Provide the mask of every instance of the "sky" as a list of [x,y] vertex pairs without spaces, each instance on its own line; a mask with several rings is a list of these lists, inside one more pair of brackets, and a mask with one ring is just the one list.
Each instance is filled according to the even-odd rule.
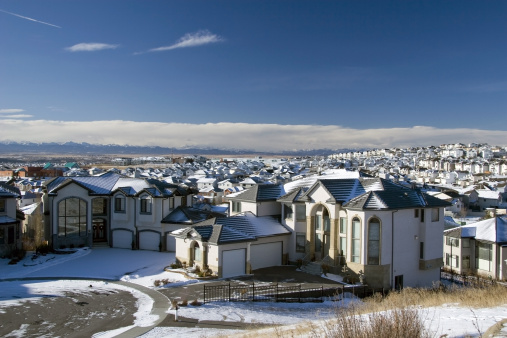
[[[160,318],[150,312],[155,302],[145,293],[128,285],[138,285],[154,289],[154,281],[164,279],[171,281],[165,287],[183,286],[197,280],[188,280],[180,274],[162,270],[174,257],[174,253],[105,248],[88,249],[83,247],[75,253],[67,255],[48,254],[33,260],[28,256],[15,265],[9,265],[9,259],[0,259],[0,277],[5,278],[15,278],[10,281],[0,281],[0,315],[4,308],[34,303],[46,297],[49,289],[54,296],[64,296],[68,291],[74,294],[89,293],[91,283],[95,291],[129,290],[136,299],[138,307],[133,326],[144,327],[148,331],[142,338],[161,337],[217,337],[239,335],[236,331],[216,329],[161,327],[150,328]],[[325,326],[322,320],[334,317],[338,307],[349,304],[351,297],[336,301],[326,301],[322,303],[245,302],[208,303],[202,306],[179,307],[178,315],[186,318],[227,322],[242,321],[248,323],[271,323],[287,325],[283,327],[263,329],[263,336],[279,336],[283,332],[288,336],[294,336],[293,331],[297,325],[305,325],[305,321],[310,321],[316,330]],[[507,311],[507,305],[485,308],[476,308],[462,307],[458,304],[445,304],[441,306],[417,309],[427,331],[434,337],[467,337],[484,335],[487,329],[504,318]],[[102,281],[89,281],[65,280],[63,277],[77,277],[100,278],[128,282],[127,286]],[[131,326],[94,335],[103,338],[113,337],[133,327]],[[26,337],[25,331],[29,323],[9,335],[13,337]],[[328,274],[328,278],[340,281],[340,276]],[[507,335],[507,328],[504,324],[501,334]],[[55,278],[55,280],[37,280],[37,277],[46,278]],[[174,315],[175,311],[167,308],[166,312]],[[19,278],[31,278],[23,281]]]
[[0,141],[64,142],[68,141],[101,144],[158,145],[169,147],[193,146],[268,151],[438,145],[443,143],[470,142],[507,145],[507,2],[502,0],[480,1],[413,0],[373,1],[292,1],[234,0],[208,1],[76,0],[72,1],[0,0]]

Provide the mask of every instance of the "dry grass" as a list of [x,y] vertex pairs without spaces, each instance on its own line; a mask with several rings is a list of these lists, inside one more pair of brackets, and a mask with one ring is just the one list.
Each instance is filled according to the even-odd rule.
[[507,301],[507,287],[499,285],[494,285],[486,287],[465,288],[453,287],[438,287],[431,289],[417,289],[407,288],[399,292],[394,292],[383,298],[379,295],[364,300],[347,307],[340,307],[337,302],[336,315],[333,319],[313,322],[307,322],[294,326],[278,326],[270,329],[252,330],[236,336],[241,337],[323,337],[364,338],[368,337],[393,338],[411,337],[418,338],[426,338],[431,336],[423,324],[425,318],[421,318],[421,312],[417,309],[450,304],[470,308],[483,308],[504,305]]

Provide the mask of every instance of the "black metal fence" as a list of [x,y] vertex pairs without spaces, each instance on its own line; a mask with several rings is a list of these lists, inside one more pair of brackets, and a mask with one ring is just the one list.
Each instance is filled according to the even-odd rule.
[[326,287],[322,286],[315,288],[302,288],[301,284],[282,286],[278,284],[254,284],[233,285],[229,284],[211,285],[204,284],[204,303],[215,302],[261,301],[272,302],[321,302],[327,298],[332,297],[336,300],[351,297],[357,297],[362,298],[373,295],[376,291],[364,285],[344,285],[337,287]]
[[490,278],[485,278],[478,275],[457,274],[453,271],[448,271],[441,269],[440,276],[441,280],[447,280],[451,282],[461,284],[467,286],[481,287],[493,285],[498,282],[494,279]]

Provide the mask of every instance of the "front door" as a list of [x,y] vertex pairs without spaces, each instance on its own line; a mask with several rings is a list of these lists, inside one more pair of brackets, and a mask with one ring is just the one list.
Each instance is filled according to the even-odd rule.
[[92,225],[93,233],[93,241],[96,242],[103,242],[107,241],[106,230],[106,221],[103,219],[98,219],[98,218],[93,220],[93,227]]

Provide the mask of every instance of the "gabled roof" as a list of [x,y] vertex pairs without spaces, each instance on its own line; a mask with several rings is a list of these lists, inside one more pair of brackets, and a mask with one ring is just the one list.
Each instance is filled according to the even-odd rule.
[[498,216],[468,225],[451,229],[444,231],[444,235],[453,237],[470,238],[490,243],[507,243],[507,216],[503,215],[504,216]]
[[180,206],[175,208],[172,212],[162,219],[161,223],[180,224],[195,224],[206,220],[212,218],[218,217],[222,217],[225,215],[220,213],[208,210],[205,210],[192,207],[184,207]]
[[200,235],[200,240],[208,242],[212,244],[223,244],[256,240],[261,237],[265,237],[290,234],[290,231],[281,224],[274,218],[268,216],[264,217],[255,217],[252,213],[248,212],[243,214],[237,215],[231,217],[213,218],[187,228],[174,231],[172,235],[179,238],[187,238],[193,230],[197,231]]
[[281,185],[264,184],[260,184],[254,186],[235,196],[230,198],[231,200],[238,201],[254,202],[271,201],[276,201],[278,197],[282,194],[283,189]]
[[300,196],[308,189],[304,187],[300,187],[289,193],[284,195],[277,199],[278,202],[292,203],[297,201]]
[[113,173],[105,173],[104,175],[98,176],[69,177],[58,177],[46,183],[47,190],[49,194],[56,193],[60,189],[67,185],[72,183],[76,183],[86,189],[92,194],[97,195],[108,195],[111,191],[120,177],[120,175]]
[[326,202],[335,203],[342,203],[344,207],[352,209],[372,209],[370,210],[418,208],[443,207],[450,206],[450,203],[426,194],[417,189],[408,188],[392,182],[392,181],[379,178],[371,178],[362,177],[354,179],[328,179],[318,181],[303,194],[298,200],[303,201],[310,201],[310,196],[316,189],[320,187],[327,191],[330,197]]
[[18,188],[2,182],[0,182],[0,198],[17,198],[21,196],[21,194]]

